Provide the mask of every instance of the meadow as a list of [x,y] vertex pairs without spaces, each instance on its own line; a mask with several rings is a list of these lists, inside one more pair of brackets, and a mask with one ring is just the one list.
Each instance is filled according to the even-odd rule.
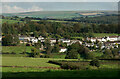
[[[105,70],[105,66],[103,69],[93,69],[89,70],[91,69],[83,70],[74,70],[58,69],[54,69],[50,68],[51,67],[56,68],[60,68],[60,66],[58,65],[48,63],[49,60],[60,60],[75,61],[79,61],[76,59],[64,59],[48,58],[35,58],[19,57],[3,57],[2,60],[2,66],[13,66],[11,67],[2,67],[2,72],[3,78],[14,77],[14,78],[17,77],[21,78],[25,77],[27,78],[31,77],[32,78],[36,77],[45,78],[52,77],[56,78],[60,77],[58,78],[65,77],[74,77],[72,78],[77,77],[119,77],[119,72],[120,70],[118,69],[114,69],[118,66],[113,65],[114,68],[113,69],[109,69],[107,64],[106,68]],[[20,67],[14,67],[16,66],[22,66]],[[30,68],[31,65],[34,68]],[[30,67],[25,67],[25,66],[29,66]],[[45,68],[45,67],[50,67],[49,68]],[[43,68],[39,68],[39,67],[43,67]],[[102,65],[101,67],[103,67]]]
[[93,35],[96,37],[100,37],[109,36],[118,36],[118,34],[112,33],[94,33]]
[[2,21],[0,18],[1,22],[0,20],[0,23],[5,23],[6,22],[10,24],[15,23],[21,22],[23,21],[12,20],[6,19],[2,19]]
[[34,48],[31,46],[2,46],[2,52],[9,52],[10,53],[15,52],[16,54],[23,53],[25,51],[30,53],[31,52],[31,48]]

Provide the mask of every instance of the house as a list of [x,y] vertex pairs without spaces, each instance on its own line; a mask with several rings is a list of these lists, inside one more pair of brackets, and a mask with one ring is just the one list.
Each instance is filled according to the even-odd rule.
[[104,44],[105,48],[115,48],[116,47],[117,49],[119,44],[120,46],[120,41],[112,41],[108,42],[105,42]]
[[105,40],[110,41],[118,41],[118,37],[120,36],[110,36],[105,38],[107,39]]
[[119,35],[117,40],[120,41],[120,37]]
[[75,44],[73,43],[80,42],[78,43],[82,44],[82,42],[78,40],[71,40],[71,44],[69,45]]
[[41,36],[37,38],[39,39],[37,40],[43,40],[45,38]]
[[33,43],[37,43],[38,41],[38,39],[36,38],[31,38],[30,42],[31,41]]
[[0,36],[0,43],[2,40],[2,36]]
[[59,52],[66,52],[67,50],[67,48],[61,47],[60,48]]
[[87,36],[87,41],[96,42],[97,39],[95,38],[91,38],[93,37],[89,38]]
[[50,43],[56,43],[56,39],[52,38],[50,38]]
[[70,40],[68,39],[61,39],[58,41],[65,43],[70,43]]
[[23,36],[23,35],[19,37],[20,43],[26,43],[31,40],[30,39],[30,38],[26,36]]

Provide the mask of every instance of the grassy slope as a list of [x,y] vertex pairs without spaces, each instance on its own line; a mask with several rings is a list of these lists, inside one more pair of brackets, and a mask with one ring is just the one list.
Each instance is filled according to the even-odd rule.
[[20,53],[24,52],[26,48],[26,52],[30,52],[29,53],[31,52],[31,48],[34,48],[31,46],[25,46],[27,47],[23,46],[2,46],[2,50],[3,52],[7,52],[12,53],[10,52]]
[[2,60],[2,65],[5,66],[33,66],[37,67],[35,66],[44,67],[60,67],[57,65],[53,65],[55,64],[46,63],[51,59],[47,58],[32,58],[18,57],[3,57]]

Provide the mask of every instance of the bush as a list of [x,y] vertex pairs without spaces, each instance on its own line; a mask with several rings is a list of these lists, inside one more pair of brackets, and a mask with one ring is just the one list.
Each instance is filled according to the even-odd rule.
[[90,61],[90,65],[93,66],[99,67],[100,66],[100,62],[96,59],[92,59],[94,60]]
[[51,58],[53,56],[49,54],[47,54],[43,57],[46,58]]
[[17,54],[15,52],[11,52],[11,54]]

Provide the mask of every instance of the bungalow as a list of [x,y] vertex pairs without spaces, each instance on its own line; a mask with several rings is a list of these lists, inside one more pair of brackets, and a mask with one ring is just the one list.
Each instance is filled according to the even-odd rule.
[[67,50],[67,48],[61,47],[60,48],[59,52],[66,52]]

